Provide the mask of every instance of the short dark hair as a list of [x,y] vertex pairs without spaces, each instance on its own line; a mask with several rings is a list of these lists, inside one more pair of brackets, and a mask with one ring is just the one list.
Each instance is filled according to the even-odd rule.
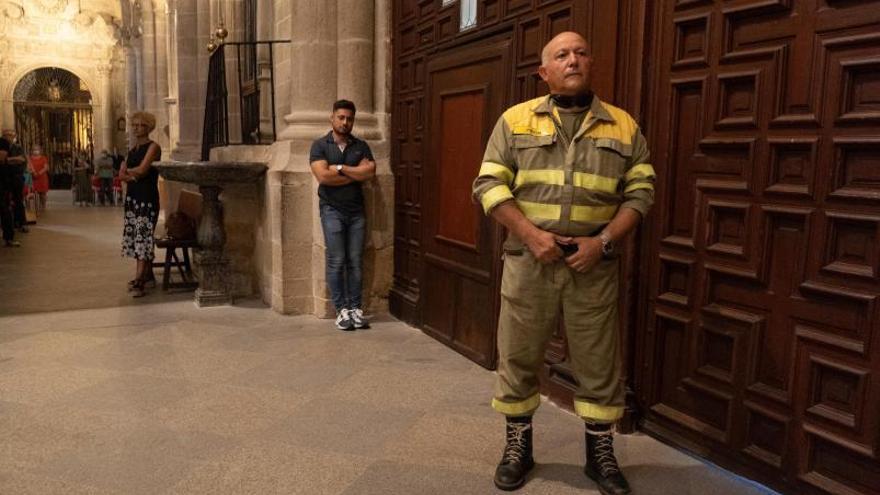
[[352,115],[356,114],[356,109],[355,104],[351,101],[342,99],[337,101],[333,105],[333,113],[340,109],[346,109],[351,111]]

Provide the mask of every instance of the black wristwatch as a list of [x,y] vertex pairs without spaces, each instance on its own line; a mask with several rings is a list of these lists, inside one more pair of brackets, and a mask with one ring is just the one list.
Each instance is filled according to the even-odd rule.
[[602,231],[598,236],[601,242],[602,257],[605,259],[610,259],[616,257],[616,244],[607,231]]
[[343,165],[341,164],[336,164],[335,167],[338,174],[339,175],[344,175],[343,172]]

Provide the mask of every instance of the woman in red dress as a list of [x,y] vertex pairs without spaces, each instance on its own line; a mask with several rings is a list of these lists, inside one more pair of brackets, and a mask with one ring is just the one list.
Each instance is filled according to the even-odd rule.
[[29,168],[33,177],[33,187],[38,196],[37,210],[40,214],[46,209],[47,193],[49,189],[49,178],[48,174],[49,166],[47,157],[42,154],[42,148],[38,145],[33,147],[29,159]]

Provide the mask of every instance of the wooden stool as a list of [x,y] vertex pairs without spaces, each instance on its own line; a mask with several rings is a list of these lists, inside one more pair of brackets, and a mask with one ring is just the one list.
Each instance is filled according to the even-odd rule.
[[[153,261],[152,268],[163,267],[162,290],[167,290],[171,288],[185,288],[189,289],[198,287],[198,282],[192,270],[190,259],[190,249],[198,247],[198,241],[194,239],[178,239],[166,237],[155,239],[156,246],[166,250],[164,262]],[[183,190],[180,195],[177,211],[184,213],[195,222],[196,227],[200,221],[202,210],[202,199],[199,193]],[[176,267],[182,280],[182,282],[171,282],[171,271]],[[177,253],[178,249],[182,250],[179,257]]]
[[[168,238],[156,239],[156,246],[166,250],[164,262],[153,262],[153,267],[163,266],[162,286],[162,290],[167,290],[170,288],[194,288],[198,287],[198,283],[193,273],[190,261],[189,249],[198,247],[198,243],[195,239],[185,240],[180,240]],[[171,272],[173,267],[177,268],[182,280],[181,282],[171,282]],[[181,249],[181,257],[177,255],[177,248]]]

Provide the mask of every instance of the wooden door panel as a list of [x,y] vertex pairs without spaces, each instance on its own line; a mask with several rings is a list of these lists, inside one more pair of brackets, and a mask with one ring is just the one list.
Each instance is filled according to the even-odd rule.
[[439,176],[439,200],[437,207],[442,212],[453,212],[461,214],[440,215],[436,238],[466,250],[478,251],[480,212],[474,209],[471,194],[474,163],[481,163],[484,127],[487,123],[484,113],[488,86],[483,84],[471,89],[464,88],[440,95],[439,108],[440,133],[438,146],[439,151],[437,172]]
[[666,0],[656,5],[655,76],[650,91],[650,135],[660,179],[649,239],[644,248],[649,283],[647,327],[639,342],[641,370],[636,382],[647,409],[646,429],[680,444],[699,450],[722,463],[791,493],[879,493],[880,485],[880,363],[877,297],[880,293],[880,118],[880,1],[785,0],[776,2],[742,1],[734,5]]
[[471,199],[472,183],[479,169],[486,141],[505,103],[507,82],[503,76],[506,71],[509,40],[501,40],[493,44],[464,48],[433,59],[428,65],[426,150],[423,201],[432,208],[425,209],[422,238],[424,275],[420,282],[424,292],[422,311],[425,330],[483,366],[493,369],[495,362],[495,273],[498,255],[498,230]]

